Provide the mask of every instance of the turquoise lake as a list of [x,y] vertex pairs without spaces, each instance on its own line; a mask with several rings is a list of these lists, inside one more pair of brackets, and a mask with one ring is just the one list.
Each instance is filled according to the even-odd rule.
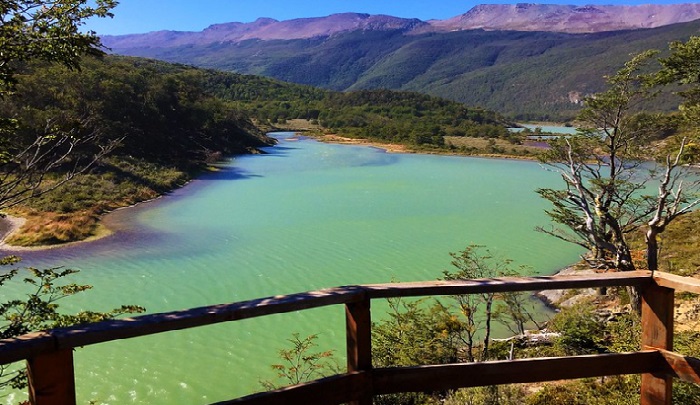
[[[68,310],[88,309],[105,310],[125,303],[144,305],[149,312],[160,312],[351,284],[437,279],[450,265],[450,254],[474,243],[488,246],[492,251],[545,276],[577,260],[581,250],[533,230],[535,226],[549,223],[543,210],[548,207],[533,190],[539,187],[558,187],[562,180],[533,162],[415,154],[391,154],[373,147],[326,144],[278,132],[279,145],[266,149],[268,154],[236,157],[222,164],[220,171],[207,175],[158,200],[110,214],[106,222],[118,232],[97,241],[49,251],[22,253],[26,266],[62,266],[81,269],[74,281],[95,286],[90,292],[66,300],[60,304]],[[175,332],[82,348],[75,352],[78,403],[117,404],[199,404],[230,399],[260,390],[259,380],[274,378],[270,365],[277,362],[277,353],[294,331],[303,336],[318,332],[321,349],[335,349],[342,363],[345,343],[343,307],[332,307]],[[11,394],[10,403],[19,399]]]

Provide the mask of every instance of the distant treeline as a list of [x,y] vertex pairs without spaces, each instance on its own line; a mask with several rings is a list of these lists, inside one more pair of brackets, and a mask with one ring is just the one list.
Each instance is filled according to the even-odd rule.
[[368,90],[344,93],[318,89],[313,87],[286,83],[267,78],[201,69],[140,58],[107,56],[103,58],[85,58],[81,71],[72,71],[56,65],[28,65],[23,69],[14,95],[0,101],[0,115],[16,119],[20,124],[15,134],[29,139],[48,125],[72,127],[77,123],[83,132],[97,133],[104,142],[119,139],[120,145],[113,154],[158,163],[163,163],[187,170],[226,154],[242,153],[271,142],[252,123],[274,126],[291,119],[310,119],[327,130],[338,134],[420,146],[443,147],[445,136],[496,138],[508,139],[514,136],[506,128],[507,122],[496,113],[478,108],[468,108],[460,103],[412,92],[398,92],[387,90]]
[[21,124],[16,133],[28,139],[43,131],[46,125],[60,125],[71,126],[78,122],[82,132],[98,132],[102,142],[121,139],[120,144],[113,154],[140,158],[154,162],[164,162],[184,169],[208,160],[210,153],[241,153],[270,143],[251,122],[228,102],[207,92],[201,83],[201,74],[192,69],[177,68],[144,60],[107,57],[103,59],[85,58],[81,71],[72,71],[57,65],[31,65],[23,70],[15,94],[0,101],[0,113],[4,117],[11,117]]
[[508,122],[497,113],[479,108],[469,108],[460,103],[413,92],[401,92],[386,90],[368,90],[348,92],[334,92],[307,86],[285,83],[257,76],[250,76],[221,72],[199,70],[205,82],[204,86],[214,94],[234,103],[243,115],[276,125],[290,119],[304,119],[313,120],[330,131],[347,136],[381,140],[387,142],[415,145],[428,145],[440,147],[444,145],[444,136],[461,136],[510,139],[513,135],[507,130]]

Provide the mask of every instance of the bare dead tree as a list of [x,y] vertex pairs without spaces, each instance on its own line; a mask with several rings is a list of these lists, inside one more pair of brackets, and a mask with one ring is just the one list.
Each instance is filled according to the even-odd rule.
[[647,265],[649,270],[658,270],[658,255],[659,251],[658,236],[666,229],[667,225],[680,216],[689,213],[694,208],[700,204],[700,198],[698,198],[698,189],[700,184],[698,180],[690,180],[685,166],[681,165],[688,139],[683,137],[675,155],[668,154],[665,158],[665,168],[659,184],[652,217],[647,222],[648,227],[645,233]]
[[100,130],[92,125],[89,118],[82,119],[65,124],[59,119],[53,118],[46,121],[43,129],[28,142],[20,145],[11,129],[6,131],[3,151],[0,155],[0,212],[56,189],[89,169],[99,160],[109,153],[120,143],[121,139],[102,141]]

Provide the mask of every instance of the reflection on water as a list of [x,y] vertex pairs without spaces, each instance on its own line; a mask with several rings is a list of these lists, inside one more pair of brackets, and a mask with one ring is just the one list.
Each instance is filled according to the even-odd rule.
[[[105,239],[55,250],[23,253],[26,264],[36,266],[67,266],[81,269],[76,282],[94,284],[94,289],[63,304],[67,309],[107,309],[126,303],[143,305],[152,313],[351,284],[437,279],[450,265],[449,252],[458,251],[470,244],[482,244],[544,275],[575,261],[579,250],[532,230],[547,221],[534,189],[557,185],[558,177],[529,162],[424,155],[390,154],[372,147],[322,144],[308,139],[286,140],[292,134],[278,134],[280,145],[266,150],[269,154],[235,157],[213,172],[156,201],[109,214],[107,222],[118,231]],[[333,348],[342,359],[345,344],[343,308],[325,308],[104,344],[76,351],[76,368],[79,402],[155,404],[208,403],[233,398],[259,389],[258,379],[274,376],[269,365],[277,361],[277,351],[294,331],[303,336],[319,332],[322,349]]]

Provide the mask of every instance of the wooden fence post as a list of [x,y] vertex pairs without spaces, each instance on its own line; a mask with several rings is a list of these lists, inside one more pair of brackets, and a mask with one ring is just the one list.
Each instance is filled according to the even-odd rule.
[[365,383],[357,401],[350,402],[351,405],[371,405],[373,394],[371,375],[372,366],[371,349],[371,319],[370,300],[366,298],[359,302],[346,304],[346,328],[347,350],[347,369],[348,373],[355,372],[365,372],[368,374]]
[[[641,341],[642,349],[663,349],[673,351],[674,290],[653,284],[644,288],[642,296],[642,332]],[[672,378],[669,374],[647,373],[642,375],[641,392],[641,405],[672,405]]]
[[34,357],[27,360],[28,385],[28,391],[30,404],[35,405],[76,405],[73,354],[72,349],[66,349]]

